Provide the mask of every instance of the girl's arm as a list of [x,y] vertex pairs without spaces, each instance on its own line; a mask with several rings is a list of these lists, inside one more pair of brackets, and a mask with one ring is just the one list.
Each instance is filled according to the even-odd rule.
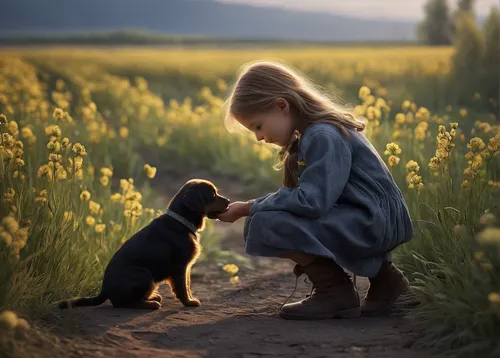
[[350,146],[339,131],[319,128],[302,139],[302,151],[307,166],[301,175],[299,187],[293,188],[282,187],[275,193],[255,200],[250,209],[250,216],[259,211],[287,211],[299,216],[305,216],[315,218],[323,216],[335,203],[341,194],[349,178],[352,160]]

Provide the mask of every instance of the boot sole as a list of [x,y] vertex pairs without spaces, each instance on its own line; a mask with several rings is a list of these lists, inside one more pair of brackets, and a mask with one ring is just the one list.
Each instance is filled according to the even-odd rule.
[[332,313],[324,314],[312,315],[290,314],[292,313],[279,312],[280,317],[287,320],[322,320],[339,318],[342,319],[352,318],[356,318],[361,316],[361,307],[356,307],[358,308],[354,308]]
[[366,311],[362,309],[361,310],[361,315],[364,317],[373,317],[378,316],[385,315],[390,313],[396,301],[399,297],[402,294],[408,289],[410,285],[409,280],[405,277],[403,277],[403,279],[398,287],[398,288],[390,298],[389,303],[389,307],[385,307],[374,311]]

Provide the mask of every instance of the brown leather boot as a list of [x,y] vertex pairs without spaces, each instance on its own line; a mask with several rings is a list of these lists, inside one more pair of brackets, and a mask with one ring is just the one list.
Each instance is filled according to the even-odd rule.
[[384,262],[377,276],[369,279],[370,282],[370,286],[363,303],[361,307],[363,316],[377,316],[389,313],[396,300],[409,286],[409,281],[399,269],[395,265],[390,262]]
[[318,258],[311,264],[305,267],[299,265],[295,265],[294,272],[298,278],[302,273],[306,273],[313,284],[313,291],[305,299],[298,302],[283,305],[279,313],[282,318],[293,320],[313,320],[339,318],[350,318],[359,317],[361,313],[359,296],[353,283],[345,271],[332,260],[324,258]]

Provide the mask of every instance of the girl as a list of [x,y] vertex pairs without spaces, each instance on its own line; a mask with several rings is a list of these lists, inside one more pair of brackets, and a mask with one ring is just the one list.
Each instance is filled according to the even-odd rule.
[[[295,261],[294,274],[298,277],[305,272],[313,284],[312,294],[302,301],[283,305],[280,310],[280,317],[287,319],[319,319],[357,317],[361,315],[374,316],[386,312],[410,283],[391,261],[391,251],[401,244],[410,240],[413,234],[413,227],[405,200],[382,159],[362,132],[366,127],[349,112],[337,106],[318,91],[305,78],[282,64],[270,62],[255,62],[244,67],[227,102],[226,124],[234,120],[256,134],[256,139],[281,146],[281,159],[284,163],[283,186],[277,192],[246,202],[234,202],[217,219],[226,222],[233,222],[242,217],[247,217],[244,230],[247,254],[286,258]],[[361,307],[356,287],[344,269],[369,278],[370,287]]]

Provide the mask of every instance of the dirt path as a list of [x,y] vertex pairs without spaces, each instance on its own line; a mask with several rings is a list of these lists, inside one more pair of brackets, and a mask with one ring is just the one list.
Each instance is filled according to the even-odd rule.
[[[412,336],[409,324],[399,317],[367,318],[306,322],[288,321],[280,319],[277,313],[280,306],[293,291],[295,280],[290,263],[282,260],[257,260],[254,269],[241,268],[239,273],[240,283],[235,285],[229,283],[227,274],[210,263],[198,263],[192,282],[193,294],[201,300],[203,306],[196,308],[184,308],[178,301],[173,299],[167,285],[159,288],[164,300],[162,309],[155,311],[115,309],[108,302],[97,308],[83,308],[63,313],[67,320],[76,323],[84,335],[70,341],[75,352],[64,356],[85,357],[239,357],[246,358],[271,356],[290,357],[362,357],[412,358],[435,357],[437,355],[410,348]],[[302,276],[293,299],[298,299],[310,292],[310,286],[304,282]],[[236,246],[238,251],[242,249],[240,241],[235,241],[234,234],[240,228],[233,228],[231,235],[230,246]],[[358,279],[358,285],[361,296],[367,291],[367,280]]]

